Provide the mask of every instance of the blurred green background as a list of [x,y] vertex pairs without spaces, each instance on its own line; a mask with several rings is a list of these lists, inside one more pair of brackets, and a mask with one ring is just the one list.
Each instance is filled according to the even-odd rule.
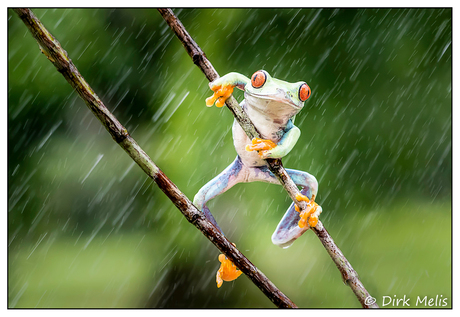
[[[443,296],[451,306],[451,275],[452,103],[452,9],[174,9],[177,15],[221,75],[235,70],[248,76],[263,68],[274,77],[292,82],[306,80],[313,94],[295,121],[303,133],[294,150],[282,160],[286,167],[308,171],[320,181],[317,201],[324,209],[321,220],[381,307],[384,299],[408,297],[413,308],[417,298]],[[113,140],[53,65],[47,60],[23,23],[12,10],[8,13],[8,307],[101,307],[270,308],[275,306],[244,276],[217,289],[215,282],[219,251],[195,228],[189,224],[169,200]],[[183,47],[155,9],[35,9],[35,14],[59,41],[86,80],[152,159],[191,200],[202,186],[236,158],[231,135],[232,116],[228,109],[206,108],[204,100],[211,94],[204,76],[192,62]],[[290,202],[281,186],[255,183],[238,185],[208,204],[228,238],[297,305],[304,308],[361,307],[351,290],[342,281],[340,274],[315,235],[309,231],[285,251],[271,243],[271,235]]]

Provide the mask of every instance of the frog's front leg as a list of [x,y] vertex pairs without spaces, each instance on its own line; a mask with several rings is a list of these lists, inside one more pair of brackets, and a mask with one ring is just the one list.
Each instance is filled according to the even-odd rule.
[[233,92],[234,87],[244,90],[245,85],[250,82],[250,79],[245,76],[235,72],[231,72],[215,80],[208,85],[214,92],[213,96],[206,99],[206,105],[209,107],[215,103],[217,107],[222,107],[227,99],[228,99]]
[[278,143],[272,142],[274,141],[257,138],[252,139],[252,144],[248,144],[246,147],[246,151],[252,151],[256,150],[261,158],[265,159],[270,158],[281,158],[285,156],[292,150],[294,146],[297,142],[300,136],[300,129],[293,124],[291,120],[289,120],[284,132],[283,136]]

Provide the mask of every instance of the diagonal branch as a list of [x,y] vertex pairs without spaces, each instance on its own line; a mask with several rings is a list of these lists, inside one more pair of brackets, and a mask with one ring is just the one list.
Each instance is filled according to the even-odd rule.
[[[353,291],[364,308],[378,308],[378,304],[374,303],[367,291],[360,280],[358,275],[319,220],[317,226],[311,229],[316,234],[341,273],[345,283],[350,286]],[[157,9],[171,28],[176,34],[195,64],[200,68],[210,82],[219,76],[201,49],[188,33],[182,24],[170,9]],[[267,164],[270,170],[274,173],[293,201],[303,210],[306,206],[306,202],[298,202],[295,197],[299,190],[282,165],[281,159],[267,159]],[[257,137],[261,137],[248,117],[239,105],[233,96],[226,100],[226,104],[250,139]],[[367,302],[365,298],[369,298]]]
[[297,306],[287,297],[256,267],[225,237],[212,225],[192,203],[158,167],[129,134],[126,129],[105,106],[81,75],[59,43],[29,9],[15,9],[15,11],[36,39],[42,51],[80,96],[93,113],[101,122],[113,138],[159,187],[190,222],[197,228],[249,278],[276,306],[283,308],[296,308]]

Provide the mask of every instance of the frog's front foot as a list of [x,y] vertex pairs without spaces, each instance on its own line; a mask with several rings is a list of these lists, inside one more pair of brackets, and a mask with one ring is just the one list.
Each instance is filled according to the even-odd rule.
[[[304,211],[300,213],[300,219],[297,225],[301,228],[304,228],[307,224],[311,227],[316,227],[318,222],[318,218],[322,211],[322,208],[314,200],[314,195],[311,200],[305,195],[298,193],[295,198],[299,201],[307,201],[307,206]],[[298,212],[300,212],[299,208],[296,204],[294,209]]]
[[276,147],[278,145],[272,141],[268,139],[253,138],[252,140],[252,144],[250,144],[246,145],[246,151],[258,151],[259,156],[264,159],[269,158],[271,153],[270,150]]
[[211,88],[214,92],[213,96],[210,97],[206,99],[206,104],[209,108],[210,107],[214,104],[214,101],[217,107],[222,107],[225,103],[225,102],[230,96],[233,93],[234,85],[212,85]]
[[217,270],[216,279],[217,286],[219,289],[222,285],[224,281],[232,281],[239,277],[242,273],[224,254],[220,254],[218,258],[221,263],[221,265],[218,271]]

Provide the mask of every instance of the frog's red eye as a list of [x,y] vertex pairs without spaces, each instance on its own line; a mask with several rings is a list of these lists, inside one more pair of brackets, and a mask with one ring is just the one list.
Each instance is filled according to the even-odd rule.
[[311,94],[311,90],[309,86],[305,83],[304,83],[300,86],[299,91],[299,99],[303,102],[307,100],[310,96]]
[[255,88],[259,88],[263,86],[265,84],[267,77],[265,73],[265,72],[260,70],[260,71],[255,72],[252,76],[251,81],[252,86]]

